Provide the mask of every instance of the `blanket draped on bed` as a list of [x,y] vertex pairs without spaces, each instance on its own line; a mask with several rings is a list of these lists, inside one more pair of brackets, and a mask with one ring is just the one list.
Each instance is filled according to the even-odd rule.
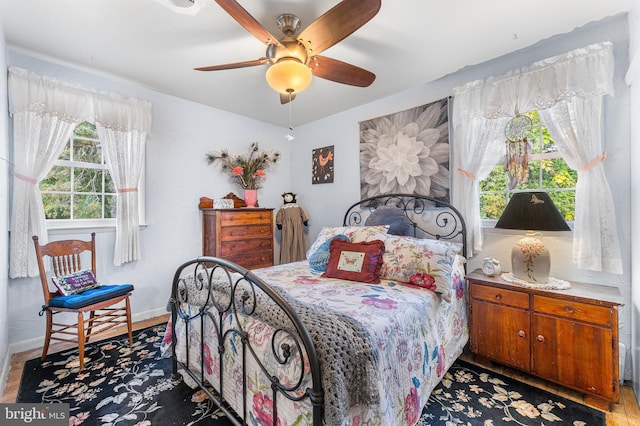
[[[320,306],[296,300],[283,289],[276,287],[271,287],[284,299],[303,322],[313,340],[321,366],[322,384],[324,392],[324,409],[325,423],[329,425],[342,425],[347,418],[350,407],[377,405],[380,400],[379,394],[377,372],[379,353],[369,333],[362,324],[350,317],[325,306]],[[242,294],[254,294],[251,284],[236,273],[232,281],[237,283],[234,291],[236,308],[239,312],[248,312],[255,308],[255,315],[276,328],[285,328],[292,332],[295,328],[282,309],[277,306],[274,301],[261,291],[256,289],[255,298],[243,299]],[[226,306],[231,291],[230,276],[221,268],[216,268],[211,275],[213,301],[206,296],[208,286],[204,274],[199,274],[199,284],[191,276],[187,278],[187,300],[181,296],[181,300],[193,304],[216,306],[219,310]]]

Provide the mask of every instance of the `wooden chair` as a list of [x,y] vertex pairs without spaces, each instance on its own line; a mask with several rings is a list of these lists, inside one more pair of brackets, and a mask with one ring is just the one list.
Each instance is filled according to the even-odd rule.
[[[91,337],[104,332],[116,326],[127,323],[129,341],[132,345],[132,327],[129,298],[134,288],[132,284],[104,285],[75,294],[64,296],[55,291],[50,291],[50,283],[45,266],[45,255],[49,258],[53,267],[53,274],[55,278],[82,270],[81,257],[87,258],[90,254],[91,262],[91,270],[96,277],[95,233],[91,233],[91,241],[73,240],[66,240],[51,242],[45,245],[40,245],[37,236],[33,236],[44,297],[44,303],[40,315],[46,314],[46,332],[43,350],[41,359],[45,361],[51,339],[76,343],[68,335],[76,336],[79,352],[79,368],[81,372],[84,367],[84,347]],[[77,313],[77,322],[73,324],[53,322],[53,314],[64,313]],[[124,306],[113,306],[123,302]],[[89,317],[85,319],[85,313],[89,313]]]

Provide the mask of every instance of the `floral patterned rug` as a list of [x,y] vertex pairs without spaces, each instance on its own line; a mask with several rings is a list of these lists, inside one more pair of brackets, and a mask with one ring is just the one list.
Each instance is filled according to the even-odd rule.
[[[171,378],[171,359],[160,357],[160,347],[166,326],[160,325],[134,332],[134,346],[129,346],[126,336],[119,336],[88,345],[85,350],[85,368],[83,372],[78,372],[78,354],[76,349],[50,354],[44,362],[37,358],[26,362],[16,402],[51,403],[70,403],[70,425],[138,426],[199,425],[228,426],[232,422],[199,390],[191,389],[182,382]],[[418,422],[419,426],[442,425],[542,425],[605,426],[604,413],[462,361],[457,361],[433,392]]]
[[589,426],[593,425],[604,426],[606,422],[605,414],[601,411],[582,405],[554,394],[490,371],[475,365],[458,360],[449,370],[432,393],[418,423],[422,426],[441,425],[480,425],[484,426],[501,425],[525,425],[530,426],[556,425]]

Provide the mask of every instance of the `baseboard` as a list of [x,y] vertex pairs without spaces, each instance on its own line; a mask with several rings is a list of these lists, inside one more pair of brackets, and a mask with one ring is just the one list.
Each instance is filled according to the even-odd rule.
[[[8,358],[10,359],[13,354],[22,352],[36,348],[42,347],[44,336],[41,336],[36,338],[25,340],[18,342],[11,343],[8,348]],[[135,314],[132,314],[132,323],[167,314],[166,307],[162,307],[151,310]]]

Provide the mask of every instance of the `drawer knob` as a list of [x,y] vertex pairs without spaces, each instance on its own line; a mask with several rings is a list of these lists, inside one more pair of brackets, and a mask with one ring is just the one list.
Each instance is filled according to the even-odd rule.
[[495,300],[500,301],[502,298],[503,297],[499,294],[496,294],[495,296]]
[[519,336],[517,337],[524,338],[525,336],[525,332],[523,330],[519,330],[521,331],[518,331],[517,335]]
[[263,229],[261,230],[260,231],[261,234],[265,234],[267,232]]
[[541,343],[544,343],[545,341],[545,337],[541,335],[538,335],[536,338],[537,341]]
[[590,387],[588,387],[587,390],[591,392],[596,392],[596,388],[592,386]]
[[568,306],[565,308],[566,312],[567,312],[571,314],[575,313],[574,312],[574,311],[573,307],[569,306]]

